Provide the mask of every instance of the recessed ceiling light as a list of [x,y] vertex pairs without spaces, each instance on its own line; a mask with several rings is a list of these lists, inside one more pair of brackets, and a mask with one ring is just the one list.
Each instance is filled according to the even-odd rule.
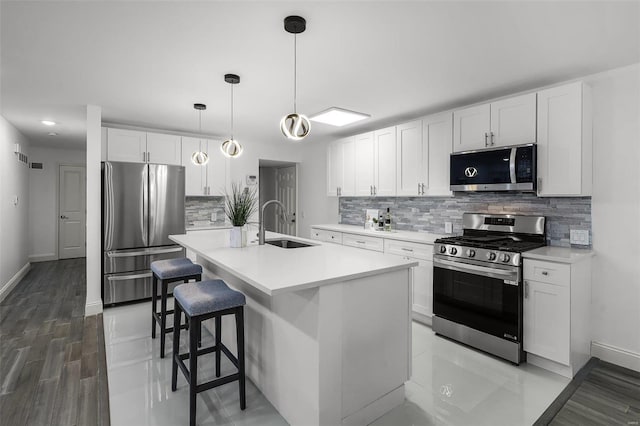
[[370,114],[366,114],[335,107],[331,107],[331,108],[316,114],[310,117],[310,120],[336,126],[344,126],[365,119],[370,118]]
[[42,120],[41,123],[48,126],[52,126],[56,124],[55,122],[48,120]]
[[55,132],[50,132],[49,131],[48,136],[56,136],[59,135]]

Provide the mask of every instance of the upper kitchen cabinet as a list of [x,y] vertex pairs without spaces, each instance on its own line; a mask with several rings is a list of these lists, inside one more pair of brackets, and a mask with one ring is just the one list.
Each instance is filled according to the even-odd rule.
[[[186,175],[185,182],[185,196],[215,196],[224,195],[226,187],[227,179],[228,162],[218,150],[220,142],[211,140],[202,139],[187,137],[182,137],[182,164],[185,168]],[[192,153],[201,150],[209,154],[209,162],[205,165],[196,165],[191,160]]]
[[421,120],[417,120],[397,126],[396,129],[396,183],[397,195],[402,196],[413,196],[422,195],[423,191],[423,186],[428,179],[427,173],[428,155],[428,148],[427,144],[423,142],[423,125]]
[[355,190],[354,195],[359,196],[370,196],[374,195],[375,170],[376,155],[375,151],[374,132],[367,133],[355,136],[355,147],[354,151],[355,155]]
[[151,163],[160,164],[181,165],[181,137],[176,135],[153,133],[147,132],[147,157],[146,162]]
[[422,122],[423,152],[423,163],[426,170],[426,178],[423,182],[421,195],[432,196],[448,196],[452,195],[450,188],[450,157],[452,145],[453,121],[453,114],[449,112],[430,116],[423,118]]
[[355,191],[355,173],[354,169],[355,153],[355,137],[350,137],[330,143],[328,147],[327,152],[327,196],[345,196],[354,195]]
[[373,195],[386,196],[396,196],[396,126],[374,131],[375,158],[374,181]]
[[107,161],[114,161],[164,164],[181,165],[181,136],[170,135],[122,129],[107,128]]
[[459,110],[454,112],[453,141],[453,151],[457,152],[504,146],[532,143],[536,143],[536,94],[532,93]]
[[548,89],[538,92],[538,130],[537,163],[538,183],[537,188],[539,196],[591,196],[592,162],[592,140],[591,117],[590,88],[579,81],[566,85]]
[[107,128],[107,161],[117,161],[142,163],[146,162],[146,156],[147,136],[146,132],[121,129]]

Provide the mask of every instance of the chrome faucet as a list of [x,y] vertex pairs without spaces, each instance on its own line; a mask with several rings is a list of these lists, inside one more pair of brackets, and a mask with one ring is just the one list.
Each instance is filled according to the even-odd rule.
[[278,200],[273,199],[265,202],[262,206],[260,210],[259,219],[259,231],[258,235],[259,241],[259,245],[265,245],[265,237],[264,216],[264,211],[267,206],[271,204],[275,204],[279,205],[282,209],[285,216],[285,220],[289,221],[289,216],[283,203]]

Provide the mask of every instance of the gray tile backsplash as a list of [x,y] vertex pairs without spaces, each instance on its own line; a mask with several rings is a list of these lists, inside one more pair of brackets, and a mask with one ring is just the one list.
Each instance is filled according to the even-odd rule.
[[546,217],[547,240],[549,245],[570,247],[570,229],[588,230],[591,238],[591,197],[553,198],[539,198],[534,194],[474,193],[458,193],[453,197],[426,198],[422,197],[374,197],[370,198],[354,197],[340,197],[339,208],[340,222],[344,224],[362,225],[364,220],[364,210],[368,208],[384,211],[389,206],[395,229],[443,234],[445,222],[453,222],[453,234],[462,234],[462,213],[467,212],[490,213],[509,213],[527,215],[542,215]]
[[[214,197],[208,196],[206,197],[185,197],[185,222],[186,227],[192,226],[197,222],[203,222],[210,221],[212,225],[225,225],[225,197],[221,196]],[[211,221],[212,213],[215,213],[215,220]]]

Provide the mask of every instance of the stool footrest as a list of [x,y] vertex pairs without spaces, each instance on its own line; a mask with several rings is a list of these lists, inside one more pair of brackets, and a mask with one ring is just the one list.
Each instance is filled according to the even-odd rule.
[[[197,388],[196,392],[207,390],[217,386],[225,384],[238,379],[239,377],[239,372],[199,385],[195,384],[193,385]],[[190,377],[188,366],[182,361],[190,358],[190,353],[185,353],[181,354],[177,353],[174,357],[178,366],[179,366],[183,373],[187,382],[190,383],[189,377]],[[238,360],[222,342],[220,345],[221,352],[225,353],[228,359],[238,368]],[[197,351],[196,354],[198,356],[216,352],[218,346],[211,346]],[[209,386],[202,389],[199,388],[202,386]],[[211,386],[209,385],[213,383],[217,383]]]
[[210,381],[196,386],[196,393],[204,391],[235,381],[239,380],[239,373],[236,373],[220,378],[215,379]]

